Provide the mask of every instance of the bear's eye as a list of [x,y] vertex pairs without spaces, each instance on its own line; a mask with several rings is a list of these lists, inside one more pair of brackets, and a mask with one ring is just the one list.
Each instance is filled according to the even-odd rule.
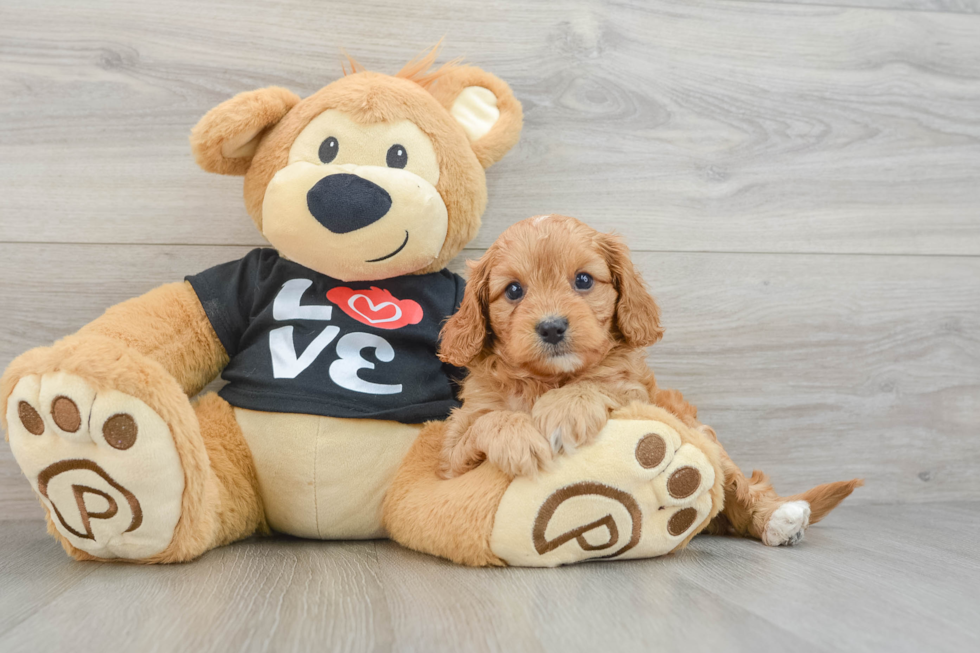
[[332,162],[337,156],[339,149],[339,145],[337,139],[332,136],[325,139],[321,144],[319,148],[318,155],[322,163],[326,164]]
[[584,272],[579,272],[575,278],[575,289],[583,291],[588,290],[592,288],[594,283],[593,277],[589,274]]
[[401,144],[395,144],[388,149],[386,160],[388,167],[402,169],[407,165],[408,157],[407,151]]
[[505,290],[505,295],[508,300],[517,302],[524,296],[524,290],[520,283],[515,281],[508,285]]

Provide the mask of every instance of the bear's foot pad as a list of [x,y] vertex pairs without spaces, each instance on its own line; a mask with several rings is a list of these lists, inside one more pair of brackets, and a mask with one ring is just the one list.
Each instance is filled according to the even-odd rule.
[[559,457],[553,467],[534,478],[516,478],[509,486],[497,511],[490,543],[492,552],[511,566],[553,566],[591,559],[617,559],[651,557],[667,554],[683,543],[699,524],[703,524],[713,508],[710,491],[715,481],[715,470],[703,452],[692,444],[684,443],[675,428],[656,420],[614,420],[609,421],[595,443],[567,456]]
[[181,511],[184,477],[180,459],[166,422],[141,400],[117,391],[98,391],[81,377],[63,372],[21,377],[8,401],[7,415],[10,443],[14,456],[48,511],[55,528],[73,547],[99,558],[143,559],[162,552],[171,542]]

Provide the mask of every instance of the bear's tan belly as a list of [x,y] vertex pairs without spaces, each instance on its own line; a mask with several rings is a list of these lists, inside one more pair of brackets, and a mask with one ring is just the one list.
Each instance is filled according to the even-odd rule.
[[236,418],[252,453],[257,473],[260,494],[269,526],[275,531],[312,539],[368,539],[386,536],[382,523],[382,502],[390,482],[421,427],[380,420],[335,418],[300,414],[271,413],[235,408]]

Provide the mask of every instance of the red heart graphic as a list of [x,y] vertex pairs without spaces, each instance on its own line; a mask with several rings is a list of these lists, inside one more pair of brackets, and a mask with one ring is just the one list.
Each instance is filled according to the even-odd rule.
[[373,286],[368,290],[355,290],[345,287],[336,287],[326,292],[327,299],[335,304],[350,317],[366,325],[383,329],[397,329],[407,325],[420,323],[424,311],[418,303],[411,299],[399,300],[388,291]]

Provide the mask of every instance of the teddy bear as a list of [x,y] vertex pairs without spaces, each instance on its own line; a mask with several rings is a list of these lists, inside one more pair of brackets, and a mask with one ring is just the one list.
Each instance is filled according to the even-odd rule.
[[[596,445],[534,478],[511,478],[488,463],[454,480],[441,479],[435,470],[443,422],[455,405],[460,370],[438,360],[439,327],[460,306],[465,282],[445,267],[476,235],[487,200],[485,170],[515,145],[522,129],[522,108],[505,82],[476,67],[453,63],[434,68],[435,49],[392,75],[366,71],[351,60],[351,71],[305,99],[276,86],[243,93],[210,110],[192,130],[191,147],[204,171],[244,177],[244,207],[270,246],[116,305],[73,335],[15,358],[0,380],[0,413],[14,456],[45,509],[49,531],[74,559],[166,563],[192,560],[209,550],[256,534],[276,532],[323,540],[391,537],[404,545],[466,564],[551,566],[593,558],[655,556],[681,548],[720,512],[724,499],[721,453],[713,438],[661,407],[634,404],[613,414]],[[699,482],[680,498],[665,490],[665,481],[680,465],[697,469]],[[227,383],[218,393],[197,394],[220,374]]]

